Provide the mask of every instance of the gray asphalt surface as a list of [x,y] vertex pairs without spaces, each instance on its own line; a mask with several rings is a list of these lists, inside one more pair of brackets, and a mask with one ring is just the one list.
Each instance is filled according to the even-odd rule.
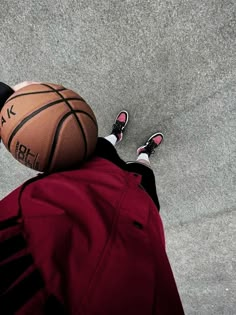
[[[232,315],[236,313],[236,176],[236,132],[236,2],[232,0],[150,0],[100,1],[50,0],[32,1],[0,0],[0,7],[0,80],[11,85],[27,80],[41,81],[61,84],[80,93],[92,107],[98,119],[100,136],[109,135],[116,114],[123,108],[130,112],[130,121],[124,141],[116,149],[125,160],[134,160],[136,150],[154,131],[161,131],[166,138],[151,160],[156,179],[163,221],[166,229],[167,249],[186,314],[223,314]],[[16,162],[1,145],[0,154],[0,199],[35,173]]]

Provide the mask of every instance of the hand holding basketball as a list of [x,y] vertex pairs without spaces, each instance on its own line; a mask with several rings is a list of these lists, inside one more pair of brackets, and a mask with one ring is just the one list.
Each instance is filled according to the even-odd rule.
[[26,81],[19,83],[11,88],[16,92],[21,89],[30,85],[35,84],[41,84],[41,82],[29,81]]

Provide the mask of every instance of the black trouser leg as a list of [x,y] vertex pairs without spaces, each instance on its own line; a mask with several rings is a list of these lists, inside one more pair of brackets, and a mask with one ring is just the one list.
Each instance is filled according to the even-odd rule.
[[133,172],[142,175],[142,180],[141,184],[146,191],[150,196],[156,205],[159,211],[160,207],[158,197],[156,191],[156,187],[155,176],[152,170],[148,167],[140,163],[135,162],[131,163],[127,163],[120,158],[114,146],[107,140],[103,138],[98,138],[98,140],[96,148],[94,155],[97,156],[104,158],[108,160],[116,165],[122,169],[129,172]]

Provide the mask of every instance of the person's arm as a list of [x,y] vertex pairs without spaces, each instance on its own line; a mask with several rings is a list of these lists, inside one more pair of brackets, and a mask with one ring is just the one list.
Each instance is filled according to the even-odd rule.
[[6,101],[15,91],[11,87],[6,84],[2,82],[0,82],[0,112],[3,107]]
[[[0,82],[0,112],[3,107],[6,101],[15,91],[9,86],[2,82]],[[0,122],[0,143],[1,141],[1,120]]]
[[[16,85],[13,87],[11,87],[6,84],[2,82],[0,82],[0,113],[5,103],[10,96],[20,89],[29,85],[34,84],[40,84],[40,82],[30,81],[26,81],[21,83],[20,83]],[[0,122],[0,142],[1,140],[1,120]]]

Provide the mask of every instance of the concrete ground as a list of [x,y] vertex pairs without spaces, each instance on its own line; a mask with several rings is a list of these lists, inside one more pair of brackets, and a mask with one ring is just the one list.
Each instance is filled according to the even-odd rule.
[[[162,216],[166,230],[168,252],[186,314],[223,314],[232,315],[236,313],[236,176],[236,132],[236,2],[232,0],[139,0],[105,1],[74,0],[34,1],[0,0],[0,26],[1,30],[0,47],[0,80],[12,85],[28,79],[61,84],[79,92],[93,108],[100,126],[99,135],[104,136],[110,132],[113,120],[119,110],[125,108],[130,112],[130,122],[124,141],[116,149],[125,160],[136,159],[135,150],[152,132],[163,131],[165,140],[151,160],[155,172]],[[2,146],[0,152],[0,199],[35,173],[16,162]]]

